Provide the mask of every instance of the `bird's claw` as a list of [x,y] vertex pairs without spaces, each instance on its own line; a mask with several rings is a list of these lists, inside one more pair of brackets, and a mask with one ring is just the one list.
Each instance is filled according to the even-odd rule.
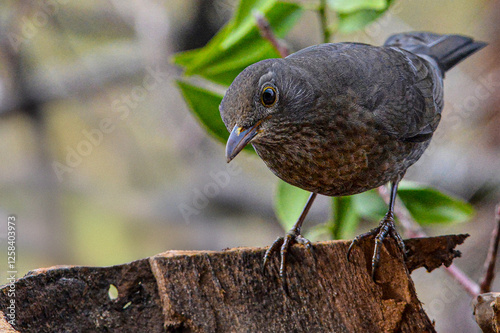
[[286,235],[282,237],[278,237],[273,243],[267,250],[264,256],[263,263],[263,268],[264,270],[273,252],[277,252],[279,248],[280,258],[280,265],[279,274],[283,288],[287,292],[288,290],[286,280],[286,276],[287,254],[291,246],[296,243],[303,244],[310,253],[313,254],[313,247],[311,242],[300,234],[299,232],[293,229],[286,234]]
[[389,235],[396,240],[398,246],[402,252],[405,260],[406,260],[406,250],[405,245],[403,240],[395,228],[393,214],[388,213],[381,222],[379,226],[366,233],[360,235],[355,238],[350,245],[347,252],[347,260],[350,261],[350,255],[352,250],[354,246],[359,245],[360,241],[365,238],[372,236],[375,236],[375,240],[374,253],[372,259],[372,278],[375,282],[375,276],[380,260],[380,253],[381,247],[387,235]]

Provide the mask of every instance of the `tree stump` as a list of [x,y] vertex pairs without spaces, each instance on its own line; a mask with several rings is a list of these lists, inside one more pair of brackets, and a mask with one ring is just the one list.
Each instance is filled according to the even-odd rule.
[[[385,241],[375,284],[371,278],[371,258],[373,250],[373,239],[366,240],[353,251],[350,263],[345,257],[350,241],[334,241],[315,243],[313,256],[298,244],[291,248],[287,271],[288,295],[282,288],[278,273],[279,262],[276,256],[263,271],[262,260],[265,248],[237,248],[218,252],[184,251],[171,251],[126,264],[109,267],[57,267],[35,270],[15,282],[15,298],[8,296],[11,286],[3,286],[0,295],[0,329],[4,332],[278,332],[435,332],[417,297],[409,273],[420,266],[430,271],[443,264],[448,266],[460,253],[453,249],[463,242],[467,235],[466,234],[405,240],[409,253],[405,266],[402,255],[393,240]],[[10,327],[9,304],[15,299],[15,324]],[[116,297],[109,291],[115,288],[118,292]]]

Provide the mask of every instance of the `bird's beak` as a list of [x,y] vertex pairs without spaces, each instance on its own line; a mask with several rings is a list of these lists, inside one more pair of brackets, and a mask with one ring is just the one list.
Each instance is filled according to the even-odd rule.
[[259,129],[261,122],[261,120],[254,125],[248,128],[239,127],[238,125],[235,126],[229,136],[226,146],[226,157],[228,164],[249,142],[259,133]]

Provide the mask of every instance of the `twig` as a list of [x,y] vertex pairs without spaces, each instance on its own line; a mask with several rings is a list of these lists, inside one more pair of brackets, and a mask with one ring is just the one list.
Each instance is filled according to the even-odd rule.
[[479,285],[475,282],[466,274],[455,265],[452,263],[449,267],[443,266],[446,272],[456,280],[464,289],[471,297],[475,298],[479,295],[480,289]]
[[331,32],[328,26],[327,9],[327,0],[321,0],[318,10],[318,13],[320,17],[320,20],[323,37],[323,43],[328,43],[330,40],[331,36]]
[[271,26],[266,18],[263,14],[256,10],[252,12],[254,17],[255,17],[258,28],[262,37],[270,42],[274,48],[280,55],[283,58],[287,57],[290,53],[289,50],[280,39],[278,39],[272,30]]
[[[395,215],[404,229],[406,237],[427,237],[427,235],[416,221],[411,216],[408,210],[398,197],[395,204]],[[453,277],[472,297],[476,297],[480,292],[480,288],[478,284],[472,280],[461,270],[453,264],[448,267],[444,267],[445,271]],[[389,201],[389,192],[385,186],[378,187],[379,194],[387,204]]]
[[495,276],[495,266],[500,240],[500,204],[498,204],[495,209],[495,217],[496,225],[494,230],[492,236],[488,253],[485,263],[485,274],[484,278],[480,284],[480,293],[491,292],[491,286]]

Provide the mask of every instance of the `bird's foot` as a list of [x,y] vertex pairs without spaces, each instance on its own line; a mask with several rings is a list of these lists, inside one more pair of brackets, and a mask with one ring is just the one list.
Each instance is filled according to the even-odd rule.
[[365,238],[372,236],[375,236],[375,240],[374,253],[372,259],[372,278],[375,282],[375,277],[376,271],[379,265],[380,259],[380,252],[383,242],[387,235],[389,235],[396,240],[398,246],[402,252],[405,260],[406,258],[406,250],[404,242],[402,238],[396,230],[395,227],[393,214],[389,211],[381,222],[379,226],[366,233],[360,235],[354,238],[347,252],[347,260],[350,261],[350,255],[352,250],[355,245],[359,245],[360,241]]
[[311,242],[300,234],[300,233],[297,229],[293,228],[283,237],[278,237],[268,249],[265,254],[263,260],[263,269],[265,268],[273,252],[278,252],[279,248],[280,258],[280,266],[279,273],[282,285],[284,290],[288,293],[286,278],[287,254],[291,246],[296,243],[304,245],[308,251],[312,254],[313,252],[313,247]]

